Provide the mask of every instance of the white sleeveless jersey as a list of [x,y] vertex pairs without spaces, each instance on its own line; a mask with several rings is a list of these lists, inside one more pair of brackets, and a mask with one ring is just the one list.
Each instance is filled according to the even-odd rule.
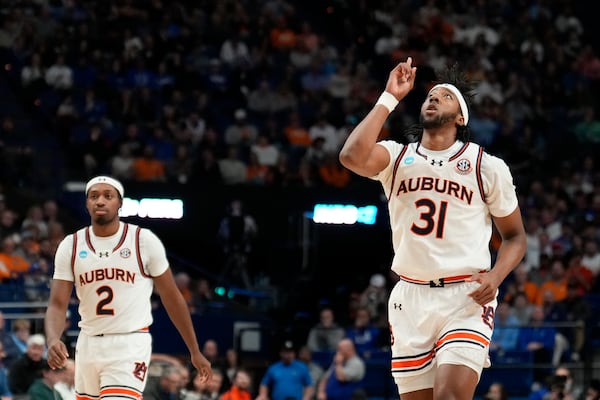
[[153,290],[153,277],[163,274],[168,269],[168,262],[163,244],[157,236],[149,230],[135,225],[121,222],[117,233],[109,237],[97,237],[90,226],[69,235],[60,243],[55,256],[55,270],[53,278],[74,282],[77,296],[79,300],[80,328],[84,333],[91,335],[127,333],[145,329],[152,323],[151,304],[150,300]]
[[394,253],[391,269],[397,274],[418,280],[429,281],[447,277],[471,274],[492,268],[489,246],[492,230],[491,216],[502,217],[509,215],[517,208],[518,202],[510,171],[504,161],[488,154],[477,144],[457,141],[448,149],[441,151],[427,150],[417,142],[405,145],[392,141],[383,141],[379,144],[390,152],[390,164],[373,179],[380,181],[387,196]]

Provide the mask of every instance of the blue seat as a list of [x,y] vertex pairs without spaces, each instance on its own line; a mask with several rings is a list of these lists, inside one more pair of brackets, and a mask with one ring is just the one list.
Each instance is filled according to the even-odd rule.
[[316,351],[312,353],[312,358],[314,362],[315,362],[325,369],[329,368],[333,360],[334,352],[330,351]]
[[483,370],[480,381],[478,385],[476,393],[480,395],[484,394],[492,383],[497,382],[502,383],[505,387],[510,397],[521,396],[526,396],[530,393],[532,385],[534,381],[533,360],[533,353],[526,351],[507,351],[502,353],[495,352],[491,353],[492,366]]
[[369,398],[383,398],[385,399],[398,397],[397,388],[390,371],[390,363],[389,359],[373,360],[365,360],[366,370],[362,383],[364,389]]

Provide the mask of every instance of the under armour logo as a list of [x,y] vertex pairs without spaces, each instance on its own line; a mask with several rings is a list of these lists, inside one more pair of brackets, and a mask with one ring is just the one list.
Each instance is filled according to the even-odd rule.
[[109,252],[107,251],[105,252],[99,252],[98,254],[100,258],[105,257],[109,257]]
[[445,285],[444,279],[442,278],[441,278],[436,281],[438,282],[431,280],[430,283],[430,287],[434,288],[439,287],[444,287]]
[[443,161],[442,160],[438,160],[432,159],[430,164],[435,166],[436,165],[441,166],[443,165]]
[[400,303],[393,303],[393,305],[394,309],[398,310],[402,310],[402,304]]

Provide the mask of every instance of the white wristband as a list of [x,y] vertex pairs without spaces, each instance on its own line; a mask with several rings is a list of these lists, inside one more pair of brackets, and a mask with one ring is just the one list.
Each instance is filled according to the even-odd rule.
[[386,107],[390,113],[395,109],[399,102],[394,95],[386,91],[384,91],[377,100],[376,105],[382,105]]

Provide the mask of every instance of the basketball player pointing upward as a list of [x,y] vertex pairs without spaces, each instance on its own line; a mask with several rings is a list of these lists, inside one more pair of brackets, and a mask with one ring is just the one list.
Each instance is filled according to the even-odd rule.
[[[454,67],[448,70],[446,79],[431,88],[421,108],[420,123],[412,132],[417,141],[405,145],[392,141],[377,141],[378,135],[390,112],[413,89],[417,69],[409,58],[390,71],[385,90],[374,107],[349,136],[340,153],[340,161],[354,173],[380,181],[387,196],[394,253],[391,269],[401,277],[389,297],[389,319],[392,337],[392,372],[402,400],[456,399],[472,400],[483,366],[489,366],[488,347],[492,333],[497,291],[500,284],[523,257],[526,245],[525,233],[510,170],[503,161],[484,152],[478,145],[468,142],[468,85]],[[503,239],[492,267],[489,246],[493,223]]]
[[68,355],[65,344],[59,339],[64,329],[65,315],[74,285],[79,300],[80,332],[76,347],[76,365],[75,390],[79,399],[119,398],[140,399],[147,380],[147,371],[152,349],[152,341],[149,329],[152,319],[150,297],[155,286],[170,317],[189,349],[192,363],[206,382],[212,373],[210,364],[200,351],[186,303],[175,284],[162,241],[150,230],[119,221],[118,210],[122,206],[124,190],[121,183],[110,177],[100,176],[92,179],[86,184],[86,207],[91,217],[91,225],[69,235],[60,244],[55,255],[55,267],[45,325],[48,347],[48,363],[53,368],[62,368]]

